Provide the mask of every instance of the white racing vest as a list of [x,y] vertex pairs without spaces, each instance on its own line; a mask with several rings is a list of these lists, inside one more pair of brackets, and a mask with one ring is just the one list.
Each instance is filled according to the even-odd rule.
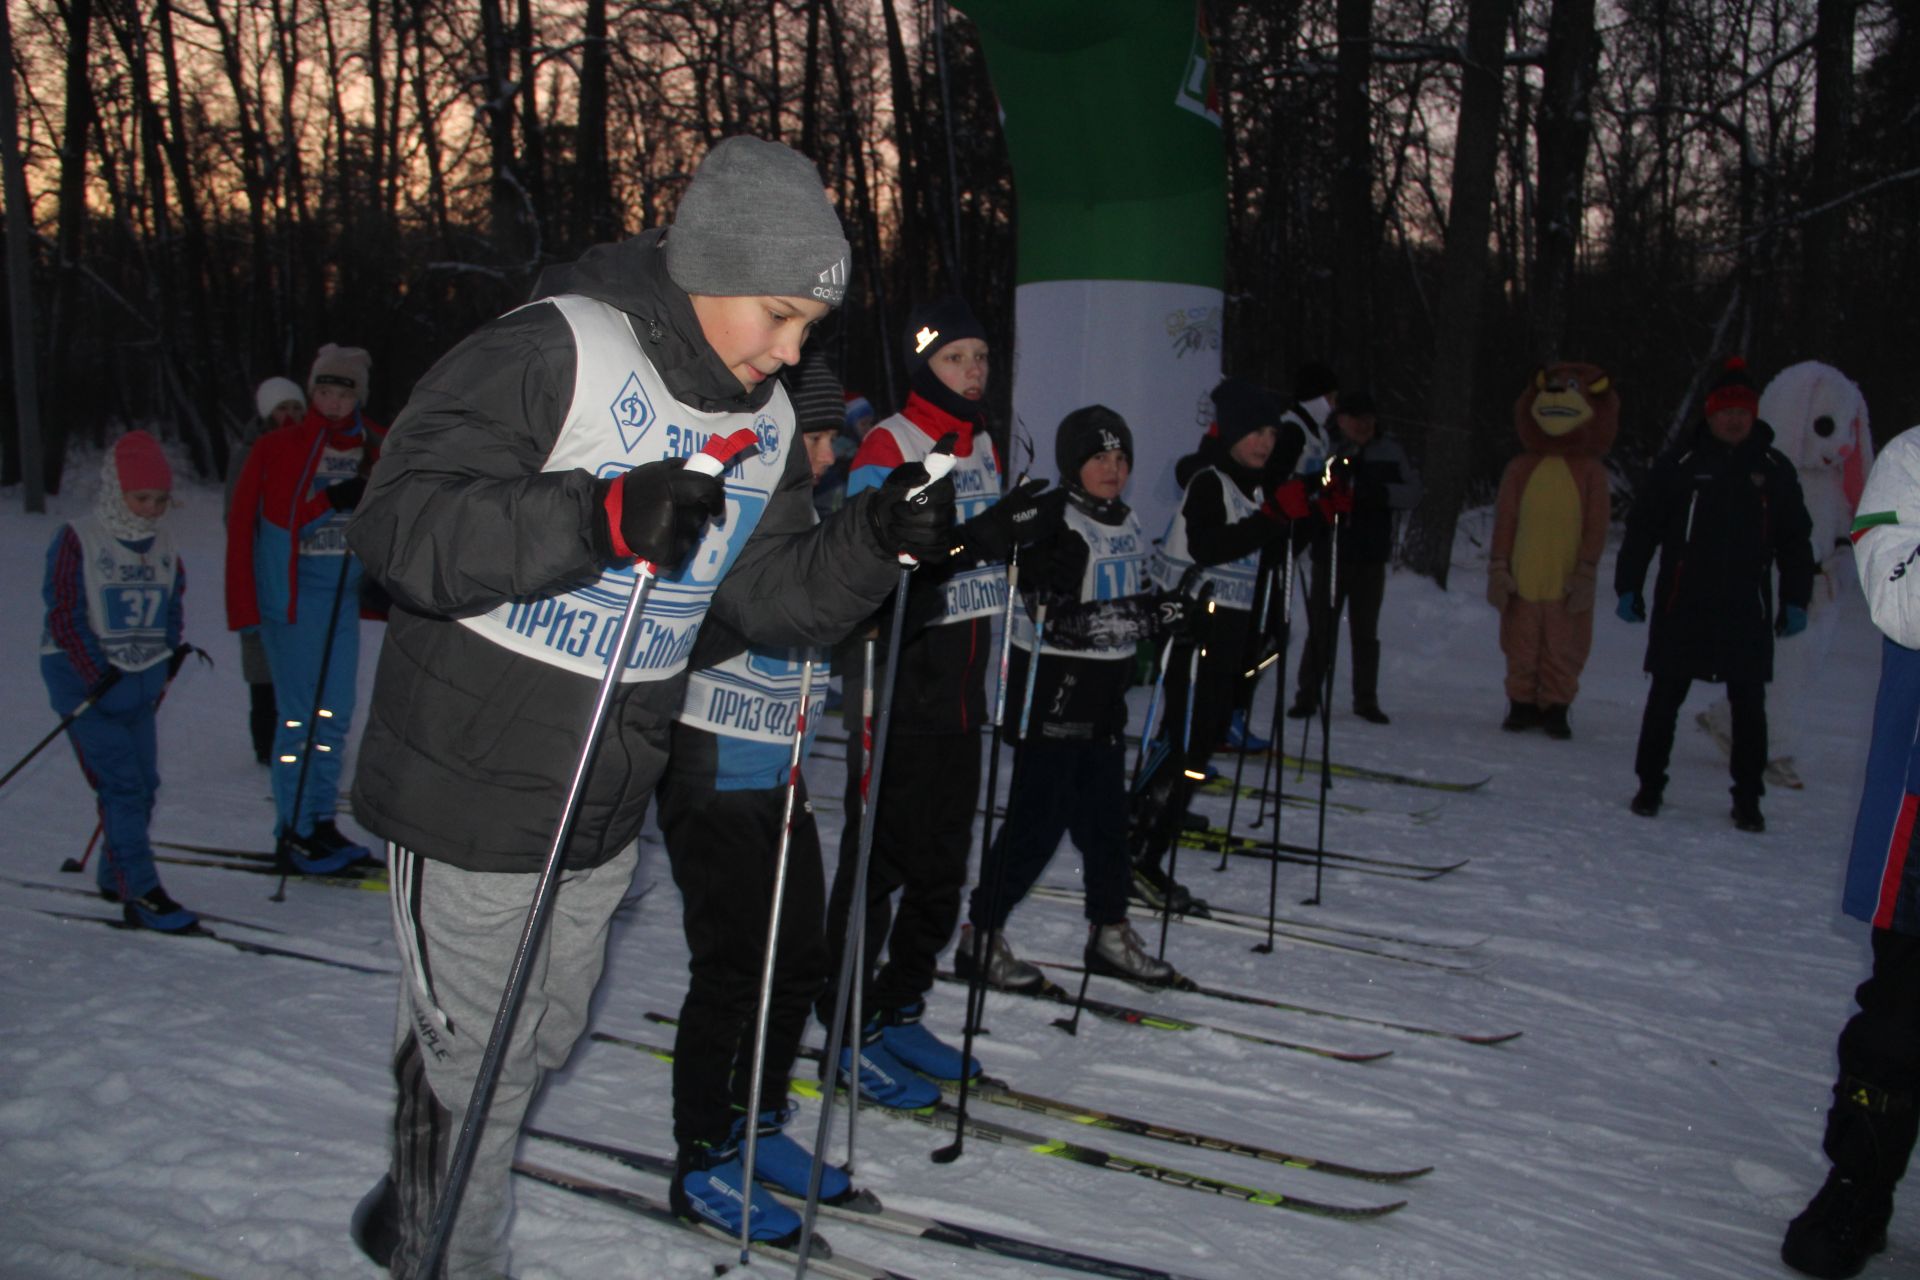
[[[1001,498],[1002,480],[986,431],[976,430],[970,455],[957,458],[951,474],[956,493],[956,526],[981,514]],[[1004,565],[992,564],[956,573],[942,584],[945,601],[945,614],[932,625],[940,625],[1000,613],[1006,605],[1006,575]],[[897,413],[872,429],[887,432],[895,441],[904,465],[925,460],[935,442],[906,416]]]
[[[169,609],[177,578],[177,556],[167,533],[157,529],[146,552],[136,551],[110,533],[91,515],[70,522],[81,548],[88,623],[111,665],[128,672],[138,672],[158,664],[170,655],[167,632]],[[63,652],[48,632],[43,630],[41,654]]]
[[[678,721],[720,736],[779,746],[782,760],[791,745],[799,703],[803,649],[748,649],[713,666],[691,672]],[[825,706],[830,669],[825,651],[816,652],[808,721],[816,729]]]
[[[795,432],[795,418],[784,388],[779,387],[758,414],[703,412],[676,401],[643,353],[625,314],[609,304],[574,294],[528,304],[556,306],[572,328],[576,355],[575,387],[566,418],[542,471],[582,469],[601,479],[618,477],[633,467],[673,457],[692,457],[713,437],[750,427],[757,433],[759,450],[725,471],[726,514],[723,522],[711,522],[685,563],[650,586],[631,656],[621,678],[626,683],[666,679],[683,671],[715,588],[750,537],[781,479]],[[549,664],[596,678],[604,674],[623,614],[637,582],[632,565],[608,567],[594,583],[553,595],[506,603],[459,622],[504,647]]]
[[[1213,587],[1213,598],[1220,607],[1252,612],[1254,605],[1260,553],[1256,550],[1236,560],[1201,568],[1201,580]],[[1161,590],[1176,590],[1183,575],[1195,563],[1188,547],[1188,533],[1184,513],[1185,495],[1183,491],[1181,508],[1176,510],[1153,563],[1152,578]],[[1248,498],[1227,476],[1212,467],[1196,473],[1195,480],[1210,473],[1217,476],[1225,505],[1227,524],[1233,524],[1259,512],[1258,498]]]
[[[1119,525],[1104,525],[1069,501],[1064,508],[1064,524],[1084,541],[1090,551],[1077,598],[1081,603],[1116,600],[1140,594],[1146,590],[1147,543],[1131,510]],[[1043,640],[1041,653],[1066,657],[1110,660],[1133,659],[1136,646],[1130,641],[1116,648],[1061,649]],[[1033,623],[1025,609],[1014,610],[1014,644],[1030,653],[1033,647]]]

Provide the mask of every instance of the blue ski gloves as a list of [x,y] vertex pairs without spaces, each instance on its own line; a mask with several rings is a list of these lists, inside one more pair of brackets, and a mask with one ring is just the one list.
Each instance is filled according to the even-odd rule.
[[1782,638],[1795,636],[1805,631],[1808,625],[1809,619],[1806,608],[1791,604],[1785,604],[1776,626],[1776,634]]
[[1616,614],[1621,620],[1630,623],[1646,622],[1647,617],[1644,597],[1638,590],[1619,593]]

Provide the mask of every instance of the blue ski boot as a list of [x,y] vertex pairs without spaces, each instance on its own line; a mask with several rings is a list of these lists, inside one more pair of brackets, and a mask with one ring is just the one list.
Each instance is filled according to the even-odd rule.
[[1247,711],[1235,709],[1225,736],[1225,746],[1231,751],[1260,753],[1269,750],[1271,742],[1254,734],[1249,728]]
[[165,932],[190,932],[198,927],[198,916],[173,900],[159,885],[143,894],[125,901],[122,908],[125,921],[129,926]]
[[[796,1108],[788,1106],[759,1113],[755,1150],[754,1180],[795,1196],[804,1197],[807,1193],[813,1160],[813,1155],[785,1133],[785,1126],[796,1114]],[[844,1170],[830,1163],[822,1163],[821,1202],[828,1204],[842,1204],[855,1194],[849,1177]],[[735,1121],[730,1139],[744,1156],[747,1118],[743,1115]]]
[[[679,1152],[678,1171],[669,1190],[670,1207],[681,1217],[711,1224],[734,1238],[740,1235],[745,1176],[738,1147],[730,1140],[717,1148],[696,1144]],[[798,1243],[802,1225],[800,1217],[757,1185],[752,1188],[748,1214],[750,1238],[783,1247]]]
[[[914,1110],[931,1106],[940,1100],[940,1090],[936,1085],[916,1074],[889,1051],[883,1042],[881,1028],[876,1017],[861,1033],[859,1049],[859,1090],[862,1098],[893,1109]],[[841,1049],[839,1071],[841,1084],[847,1084],[852,1071],[853,1048]]]
[[980,1075],[981,1068],[977,1059],[967,1058],[963,1069],[961,1052],[941,1041],[923,1026],[921,1020],[925,1006],[923,1000],[880,1015],[882,1045],[897,1059],[909,1067],[935,1079],[955,1081]]

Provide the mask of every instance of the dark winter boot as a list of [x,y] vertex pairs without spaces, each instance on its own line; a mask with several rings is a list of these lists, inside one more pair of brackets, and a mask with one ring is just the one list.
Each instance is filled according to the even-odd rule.
[[383,1176],[360,1200],[350,1219],[350,1236],[365,1256],[381,1268],[388,1268],[398,1241],[399,1196],[390,1174]]
[[1134,865],[1130,896],[1158,912],[1169,908],[1172,914],[1200,918],[1210,918],[1210,911],[1205,901],[1196,898],[1182,885],[1166,872],[1157,860],[1139,862]]
[[1563,704],[1546,706],[1539,709],[1540,723],[1548,737],[1558,740],[1568,740],[1573,736],[1568,719],[1568,707]]
[[[1039,968],[1017,957],[1008,942],[1004,930],[995,930],[992,934],[982,979],[985,983],[998,989],[1017,992],[1037,991],[1045,982],[1045,976]],[[980,967],[979,953],[986,940],[984,931],[976,930],[971,923],[962,925],[959,943],[955,953],[954,967],[959,976],[971,979]]]
[[1630,803],[1631,811],[1637,815],[1650,818],[1657,816],[1661,808],[1663,799],[1663,788],[1651,783],[1642,783]]
[[1500,726],[1503,730],[1511,732],[1522,732],[1538,727],[1541,723],[1541,710],[1533,704],[1510,699],[1510,710]]
[[1289,719],[1300,720],[1312,719],[1319,715],[1319,708],[1318,699],[1303,696],[1297,697],[1286,713]]
[[1734,801],[1731,812],[1731,819],[1738,830],[1751,833],[1763,833],[1767,827],[1757,797],[1737,797]]
[[1356,716],[1365,721],[1379,725],[1389,725],[1391,720],[1377,702],[1356,702],[1353,709]]
[[1091,926],[1083,954],[1084,964],[1092,973],[1115,977],[1144,986],[1163,987],[1174,983],[1179,977],[1173,966],[1148,954],[1142,940],[1125,919],[1117,923]]
[[1872,1255],[1886,1248],[1886,1227],[1891,1218],[1893,1190],[1905,1170],[1920,1122],[1912,1092],[1886,1090],[1848,1075],[1835,1088],[1823,1145],[1833,1167],[1828,1179],[1803,1212],[1790,1223],[1781,1248],[1782,1261],[1806,1275],[1839,1280],[1858,1274]]
[[122,909],[125,922],[131,927],[178,933],[194,931],[198,926],[198,916],[172,899],[161,886],[156,886],[146,893],[125,901]]

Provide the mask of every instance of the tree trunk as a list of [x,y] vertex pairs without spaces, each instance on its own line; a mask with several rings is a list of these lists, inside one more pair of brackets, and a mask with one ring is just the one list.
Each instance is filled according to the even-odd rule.
[[1447,587],[1456,524],[1471,476],[1473,427],[1472,412],[1475,366],[1485,297],[1488,244],[1502,102],[1505,34],[1514,0],[1469,0],[1461,96],[1438,311],[1439,317],[1429,389],[1432,439],[1426,452],[1427,491],[1407,547],[1412,568]]
[[576,154],[578,168],[573,204],[575,215],[573,250],[583,250],[590,245],[615,240],[620,230],[614,210],[608,148],[608,86],[610,59],[606,0],[587,0],[579,95]]
[[1338,49],[1335,82],[1336,205],[1339,279],[1337,356],[1343,379],[1352,387],[1371,387],[1373,377],[1371,306],[1373,267],[1379,227],[1373,203],[1373,142],[1369,82],[1372,68],[1371,35],[1374,0],[1339,0],[1337,15]]
[[[88,71],[93,7],[91,0],[73,0],[66,6],[67,58],[65,81],[65,118],[60,153],[53,309],[49,329],[47,368],[58,386],[75,385],[76,371],[71,365],[75,349],[77,292],[88,214],[86,195],[88,141],[94,118],[94,103]],[[67,442],[72,430],[69,411],[58,409],[41,420],[44,452],[43,479],[47,490],[58,493]]]
[[44,466],[37,387],[37,358],[32,300],[32,230],[13,80],[14,56],[10,8],[0,7],[0,122],[0,168],[4,168],[9,330],[17,428],[18,469],[23,489],[24,510],[35,515],[45,511]]
[[[1853,69],[1856,0],[1819,0],[1815,38],[1816,86],[1812,175],[1806,203],[1815,208],[1844,196],[1848,172],[1847,136],[1853,118]],[[1846,209],[1837,207],[1815,215],[1804,226],[1800,330],[1806,341],[1804,353],[1831,360],[1837,355],[1847,292],[1842,286],[1842,245],[1846,230]]]
[[1597,41],[1594,29],[1595,0],[1553,0],[1543,81],[1537,120],[1538,190],[1535,210],[1537,247],[1530,313],[1535,358],[1543,364],[1562,357],[1569,309],[1568,299],[1584,212],[1583,192],[1587,157],[1592,130],[1589,105],[1597,63]]

